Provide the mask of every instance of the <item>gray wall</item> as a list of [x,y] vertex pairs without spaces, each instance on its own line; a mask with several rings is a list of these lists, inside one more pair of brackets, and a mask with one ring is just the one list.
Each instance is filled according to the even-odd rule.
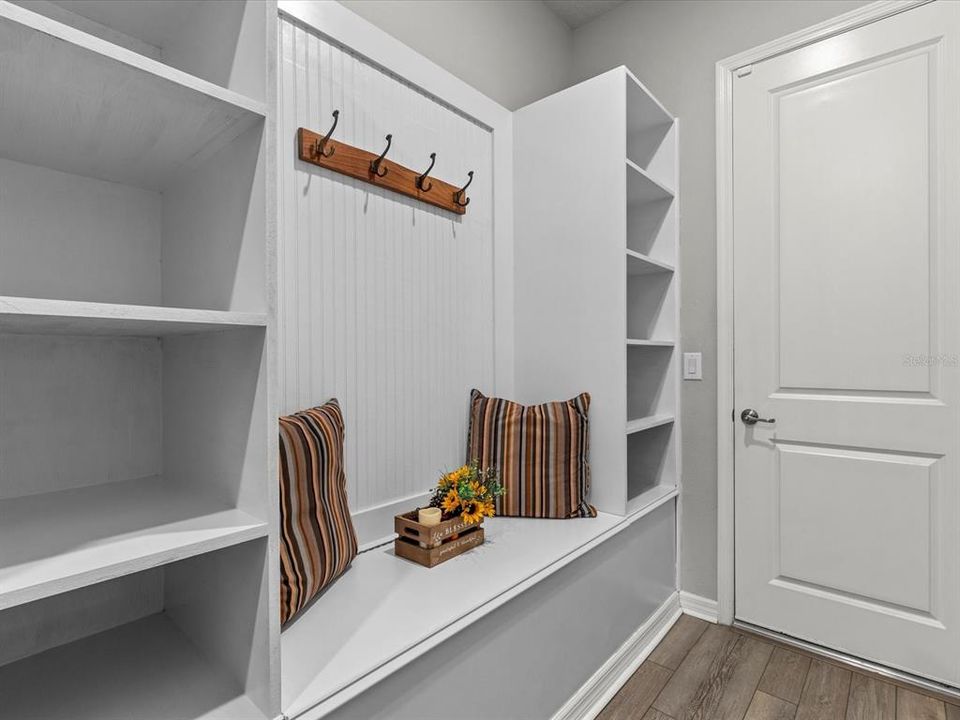
[[347,7],[509,109],[514,110],[569,85],[572,57],[572,31],[539,0],[339,0]]
[[680,121],[681,272],[682,282],[681,333],[684,352],[703,351],[703,382],[685,381],[682,387],[683,447],[683,511],[681,549],[681,589],[709,598],[716,598],[716,454],[717,408],[716,349],[715,85],[714,72],[718,60],[864,5],[862,1],[788,0],[761,2],[754,0],[644,0],[626,3],[577,30],[574,35],[574,82],[586,79],[618,65],[627,65]]

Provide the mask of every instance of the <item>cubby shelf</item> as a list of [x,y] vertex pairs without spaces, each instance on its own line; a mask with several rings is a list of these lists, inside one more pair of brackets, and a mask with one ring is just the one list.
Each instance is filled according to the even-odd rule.
[[629,420],[626,425],[626,434],[628,435],[675,422],[674,415],[660,414]]
[[13,663],[0,667],[0,715],[5,718],[42,718],[46,720],[103,720],[107,718],[188,718],[192,720],[265,720],[265,716],[222,668],[209,662],[168,616],[157,614],[47,651]]
[[5,129],[0,135],[0,157],[76,174],[152,189],[162,189],[182,168],[195,166],[221,149],[266,115],[266,105],[21,7],[4,2],[0,4],[0,47],[4,48],[4,66],[0,76],[0,95]]
[[267,534],[267,523],[215,499],[205,498],[201,488],[183,488],[156,477],[141,480],[125,481],[3,500],[0,506],[0,610],[170,562],[237,544]]
[[216,331],[242,327],[266,327],[268,318],[265,314],[150,306],[115,304],[0,296],[0,332],[24,334],[68,334],[75,335],[164,336]]
[[274,0],[151,2],[0,1],[0,209],[6,231],[0,234],[0,664],[0,717],[88,720],[137,716],[163,720],[261,720],[280,716],[276,594],[271,581],[278,561],[270,537],[275,505],[276,413],[273,406],[275,287],[275,180],[271,147],[276,83],[273,75],[277,11]]
[[627,133],[628,137],[652,131],[657,131],[664,135],[674,122],[674,118],[670,113],[629,69],[625,69],[626,78],[627,114]]
[[628,177],[627,186],[627,200],[629,205],[640,205],[663,200],[671,200],[674,196],[674,191],[652,177],[638,165],[629,159],[625,159]]
[[673,265],[657,260],[638,252],[628,249],[626,250],[627,260],[627,274],[633,276],[664,272],[674,272],[675,269]]

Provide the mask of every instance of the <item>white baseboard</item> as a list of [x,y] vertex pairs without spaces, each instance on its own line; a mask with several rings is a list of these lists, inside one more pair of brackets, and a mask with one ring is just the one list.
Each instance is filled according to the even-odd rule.
[[587,681],[554,715],[552,720],[593,720],[627,681],[662,639],[681,615],[681,606],[678,594],[674,592],[648,619]]
[[718,622],[718,602],[707,598],[684,591],[680,591],[679,596],[680,607],[684,613],[715,624]]

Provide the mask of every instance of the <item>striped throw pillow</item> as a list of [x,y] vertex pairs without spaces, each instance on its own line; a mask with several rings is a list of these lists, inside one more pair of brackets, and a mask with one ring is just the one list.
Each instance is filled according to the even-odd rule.
[[359,551],[348,505],[344,467],[344,422],[339,403],[333,399],[321,406],[279,419],[280,483],[281,623],[285,624],[309,603],[317,594],[345,571]]
[[505,493],[497,499],[497,515],[521,517],[555,518],[596,517],[596,510],[585,501],[590,487],[588,411],[591,397],[584,393],[568,401],[526,406],[507,400],[487,397],[475,388],[471,394],[467,455],[467,461],[477,460],[482,469],[497,468]]

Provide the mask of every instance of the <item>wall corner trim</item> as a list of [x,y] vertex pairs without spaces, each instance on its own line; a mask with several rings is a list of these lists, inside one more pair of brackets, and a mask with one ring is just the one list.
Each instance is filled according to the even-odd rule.
[[553,716],[551,720],[594,720],[654,649],[682,614],[680,596],[675,591],[627,640],[574,694]]
[[706,621],[714,624],[718,623],[718,601],[710,599],[684,591],[679,591],[679,604],[683,613]]

